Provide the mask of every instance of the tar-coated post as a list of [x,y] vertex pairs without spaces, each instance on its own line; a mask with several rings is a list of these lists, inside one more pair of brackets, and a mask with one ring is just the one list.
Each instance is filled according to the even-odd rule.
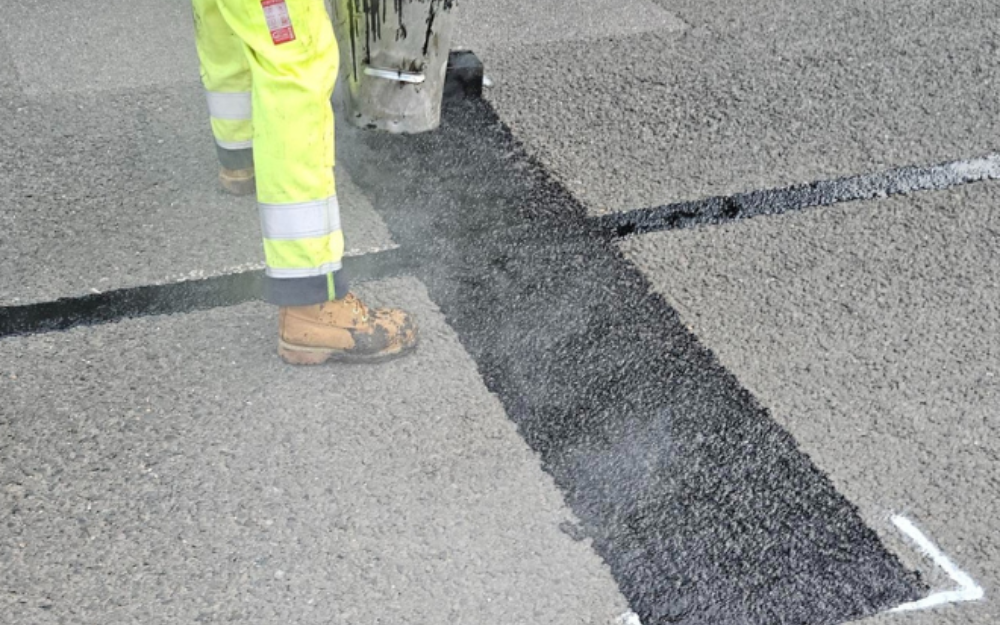
[[394,133],[418,133],[436,129],[440,123],[441,108],[454,21],[455,0],[332,0],[334,26],[341,51],[341,85],[346,87],[343,97],[351,123],[358,127],[383,130]]

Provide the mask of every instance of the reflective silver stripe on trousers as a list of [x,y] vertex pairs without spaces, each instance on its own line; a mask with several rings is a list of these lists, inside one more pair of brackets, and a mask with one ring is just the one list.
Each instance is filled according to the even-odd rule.
[[339,206],[336,195],[322,200],[291,204],[276,204],[258,203],[263,238],[274,240],[288,240],[321,237],[337,231],[341,229]]
[[206,91],[210,116],[215,119],[226,120],[250,120],[252,116],[252,101],[250,92],[216,92]]
[[223,141],[216,138],[216,142],[219,147],[228,150],[238,150],[253,148],[253,140],[237,141]]
[[317,268],[293,269],[286,269],[266,267],[266,275],[273,278],[283,279],[304,278],[320,276],[335,272],[342,269],[342,262],[327,263]]

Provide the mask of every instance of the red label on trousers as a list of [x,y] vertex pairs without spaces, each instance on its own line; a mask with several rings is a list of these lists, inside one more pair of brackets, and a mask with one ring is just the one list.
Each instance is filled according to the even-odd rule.
[[285,0],[262,0],[261,2],[269,30],[274,44],[277,45],[295,40],[295,34],[291,22]]

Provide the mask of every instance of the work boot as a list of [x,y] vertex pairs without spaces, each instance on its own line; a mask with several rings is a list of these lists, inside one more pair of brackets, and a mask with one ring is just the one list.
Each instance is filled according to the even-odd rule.
[[279,311],[279,354],[286,363],[300,365],[318,365],[332,359],[347,362],[375,362],[399,356],[413,349],[417,344],[416,327],[409,314],[397,309],[379,309],[371,311],[352,293],[343,299],[310,306],[294,307],[281,307]]
[[219,178],[222,185],[225,190],[233,195],[242,196],[253,194],[255,191],[255,172],[253,167],[246,169],[233,170],[222,167],[220,170]]

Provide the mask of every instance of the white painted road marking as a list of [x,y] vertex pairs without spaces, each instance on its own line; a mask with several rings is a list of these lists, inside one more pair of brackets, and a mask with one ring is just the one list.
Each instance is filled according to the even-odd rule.
[[925,536],[909,519],[899,515],[895,515],[891,519],[898,529],[918,546],[921,552],[947,573],[952,580],[959,585],[958,589],[935,593],[921,600],[904,604],[895,608],[890,612],[902,612],[928,609],[946,604],[979,600],[983,598],[984,592],[969,575],[962,571]]
[[642,625],[641,621],[639,617],[636,613],[630,611],[622,615],[617,619],[616,618],[617,625]]

